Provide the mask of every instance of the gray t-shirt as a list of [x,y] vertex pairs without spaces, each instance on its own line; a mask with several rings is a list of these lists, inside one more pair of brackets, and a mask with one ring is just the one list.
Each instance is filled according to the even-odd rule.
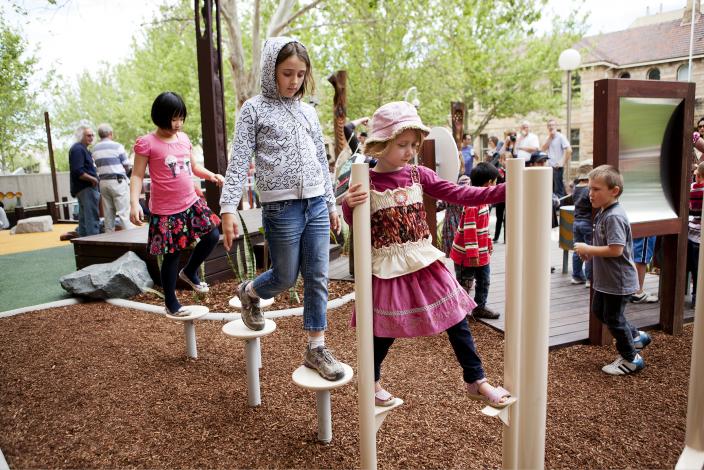
[[549,158],[549,162],[552,167],[563,167],[563,160],[566,149],[570,147],[570,145],[566,138],[559,132],[557,132],[554,138],[551,140],[547,150],[547,153]]
[[620,295],[629,295],[638,291],[639,287],[638,277],[632,255],[633,245],[630,223],[624,210],[618,202],[600,211],[594,219],[593,246],[623,245],[623,253],[617,257],[593,257],[593,288],[597,291],[609,294]]

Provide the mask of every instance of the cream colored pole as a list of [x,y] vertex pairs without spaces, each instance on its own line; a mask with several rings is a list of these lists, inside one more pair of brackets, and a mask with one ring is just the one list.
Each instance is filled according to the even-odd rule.
[[690,375],[685,443],[685,448],[676,465],[676,469],[704,469],[704,339],[704,300],[699,300],[704,298],[704,250],[700,249],[696,294],[698,301],[695,308],[695,317],[693,329]]
[[[377,468],[376,451],[376,430],[374,400],[373,347],[371,248],[371,228],[370,203],[368,198],[365,203],[355,207],[353,212],[355,292],[356,327],[357,341],[358,365],[358,400],[360,431],[360,451],[361,469],[370,470]],[[365,163],[353,163],[351,173],[350,186],[361,183],[363,191],[369,192],[369,166]]]
[[520,409],[519,369],[518,364],[520,352],[521,310],[522,284],[522,253],[521,236],[523,224],[523,209],[522,205],[523,191],[523,178],[525,163],[523,159],[514,158],[507,160],[506,219],[504,227],[506,244],[505,267],[505,321],[504,386],[515,396],[519,397],[519,401],[509,407],[509,425],[503,427],[502,469],[513,470],[517,468],[518,420]]
[[521,234],[523,249],[523,277],[522,304],[524,313],[521,320],[520,357],[520,383],[519,387],[520,417],[518,423],[518,468],[544,469],[545,437],[547,402],[547,386],[549,331],[550,289],[550,253],[552,169],[548,167],[535,167],[524,170],[524,188],[523,197],[524,229]]

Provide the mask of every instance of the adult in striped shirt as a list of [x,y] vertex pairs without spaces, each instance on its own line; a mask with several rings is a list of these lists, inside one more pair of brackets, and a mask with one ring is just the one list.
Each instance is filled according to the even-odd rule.
[[100,191],[102,198],[105,232],[115,232],[115,220],[118,216],[123,229],[134,228],[129,219],[130,215],[130,202],[129,179],[127,172],[131,169],[123,146],[113,140],[113,131],[110,125],[105,123],[98,126],[98,135],[101,139],[93,148],[93,157],[97,170],[99,181]]

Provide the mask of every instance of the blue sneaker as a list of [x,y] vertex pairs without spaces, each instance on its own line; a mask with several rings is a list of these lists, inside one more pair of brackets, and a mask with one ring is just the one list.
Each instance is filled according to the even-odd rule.
[[613,362],[603,367],[602,371],[610,375],[627,375],[641,370],[646,366],[643,359],[638,353],[632,362],[627,360],[620,356]]
[[633,340],[634,346],[637,352],[639,353],[652,342],[651,336],[644,331],[640,330],[638,332],[638,337],[634,337]]

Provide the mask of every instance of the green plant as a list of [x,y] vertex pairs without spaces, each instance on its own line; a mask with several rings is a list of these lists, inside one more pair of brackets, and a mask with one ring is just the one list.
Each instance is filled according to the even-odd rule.
[[228,264],[238,279],[240,283],[249,280],[254,279],[256,272],[255,254],[251,242],[251,237],[242,216],[238,213],[243,229],[243,241],[241,249],[236,243],[234,246],[235,250],[234,255],[234,262],[229,252],[225,252],[228,260]]
[[289,289],[289,300],[290,302],[294,302],[300,304],[301,302],[300,297],[298,294],[297,288],[300,286],[301,277],[299,276],[298,275],[295,285]]

